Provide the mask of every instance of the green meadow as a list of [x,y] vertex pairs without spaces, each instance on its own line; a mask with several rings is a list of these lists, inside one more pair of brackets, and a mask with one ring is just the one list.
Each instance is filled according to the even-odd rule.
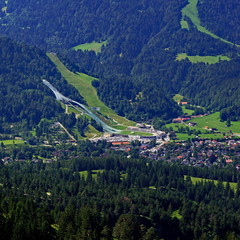
[[197,123],[197,126],[195,126],[199,129],[203,129],[206,125],[207,126],[210,128],[215,128],[219,131],[223,133],[227,133],[231,131],[236,134],[240,134],[240,122],[231,122],[231,126],[229,127],[226,126],[226,122],[222,122],[220,121],[219,112],[216,112],[207,116],[196,118],[190,121],[192,121]]
[[97,42],[94,41],[94,42],[82,44],[76,46],[71,49],[73,49],[77,51],[77,50],[88,51],[93,51],[97,53],[100,53],[101,51],[102,46],[105,46],[107,43],[107,41]]
[[[97,178],[97,174],[100,173],[101,173],[105,170],[98,169],[100,170],[94,170],[90,171],[92,172],[92,179],[96,180]],[[88,175],[88,171],[80,171],[79,173],[81,177],[84,177],[86,179]]]
[[0,140],[0,144],[2,143],[5,145],[3,146],[15,145],[24,144],[24,140]]
[[[216,186],[219,182],[218,180],[214,180],[203,178],[195,177],[191,177],[190,175],[191,180],[193,184],[196,184],[200,182],[204,182],[213,181],[213,182]],[[237,190],[237,183],[233,182],[229,182],[230,188],[235,191]],[[227,182],[225,181],[223,181],[223,185],[226,186],[227,184]],[[184,178],[186,181],[187,176],[185,174]]]
[[195,26],[200,26],[200,20],[198,16],[198,12],[197,7],[198,0],[189,0],[188,6],[187,4],[182,10],[182,17],[181,24],[182,28],[189,29],[188,23],[184,20],[184,18],[185,16],[190,18],[192,22]]
[[[198,138],[203,139],[218,139],[223,137],[223,135],[219,133],[213,134],[215,133],[210,133],[208,134],[200,134],[199,133]],[[196,138],[196,135],[192,134],[193,135],[189,135],[185,133],[176,133],[176,136],[178,140],[183,141],[188,141],[186,140]]]
[[180,61],[183,60],[187,59],[192,63],[199,63],[201,62],[207,64],[213,64],[217,63],[221,61],[230,61],[231,59],[229,57],[221,55],[213,56],[197,56],[199,55],[193,56],[189,56],[185,53],[181,53],[177,55],[176,60]]
[[180,102],[182,101],[184,97],[183,96],[179,94],[175,94],[173,97],[173,100],[179,103]]
[[182,108],[181,106],[183,114],[192,115],[194,111],[195,110],[187,109],[183,104]]
[[108,118],[113,120],[113,124],[131,126],[135,125],[135,123],[125,118],[118,115],[111,109],[104,104],[98,97],[96,89],[92,86],[92,81],[97,78],[95,78],[82,73],[78,73],[76,74],[68,70],[64,65],[58,58],[56,55],[52,54],[47,54],[51,61],[55,64],[62,75],[68,82],[70,84],[76,88],[79,92],[86,102],[88,106],[98,108],[100,113]]
[[[179,127],[186,127],[188,126],[190,130],[191,129],[199,130],[203,133],[202,134],[198,134],[199,138],[203,138],[212,139],[223,138],[223,134],[228,134],[232,132],[233,134],[240,135],[240,121],[236,122],[231,122],[231,126],[229,127],[226,126],[226,122],[221,122],[219,116],[219,112],[215,112],[215,113],[205,116],[196,118],[188,121],[184,123],[171,123],[166,125],[167,128],[172,127],[175,132]],[[185,133],[176,133],[178,139],[181,140],[186,140],[191,139],[197,137],[194,135],[189,135]],[[206,129],[205,127],[212,128],[216,128],[218,132],[212,132]],[[189,122],[194,122],[198,124],[195,126],[189,126],[186,124]]]
[[[216,39],[218,39],[224,42],[229,44],[234,45],[233,43],[222,38],[218,36],[211,32],[201,25],[201,22],[199,18],[197,6],[198,2],[198,0],[189,0],[189,2],[182,10],[182,18],[180,23],[182,29],[186,29],[189,30],[189,27],[187,21],[185,20],[185,16],[186,17],[190,18],[193,24],[197,27],[198,31],[199,31],[208,35]],[[235,46],[240,47],[240,45],[236,45],[235,43]]]
[[182,216],[179,212],[179,210],[175,210],[171,215],[172,218],[178,218],[176,219],[181,220],[182,218]]

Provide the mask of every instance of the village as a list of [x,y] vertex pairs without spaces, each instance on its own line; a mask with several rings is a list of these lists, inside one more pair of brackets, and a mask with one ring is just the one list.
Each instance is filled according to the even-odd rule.
[[[137,157],[159,161],[164,161],[171,163],[179,164],[197,167],[211,167],[215,166],[222,167],[233,166],[238,170],[240,170],[240,140],[237,138],[230,139],[226,138],[216,139],[200,139],[202,138],[189,139],[186,141],[181,141],[171,136],[173,132],[167,132],[154,129],[152,125],[138,123],[136,126],[128,127],[128,131],[133,134],[106,133],[104,133],[99,137],[95,137],[87,140],[96,145],[100,142],[104,142],[108,143],[104,150],[103,155],[106,155],[108,151],[123,152],[128,158]],[[41,147],[51,147],[54,149],[63,144],[69,144],[77,147],[79,143],[58,123],[54,123],[49,129],[54,137],[51,141],[43,139],[42,143],[38,144]],[[18,155],[13,159],[9,156],[3,156],[2,160],[5,165],[13,161],[23,162],[27,160],[28,161],[36,162],[44,160],[45,163],[50,163],[59,159],[64,155],[67,155],[60,149],[54,150],[46,158],[40,158],[32,156],[26,156]],[[72,153],[69,152],[66,154],[72,158],[77,157]],[[23,141],[22,138],[17,137],[12,141]],[[187,119],[175,119],[172,121],[180,120],[182,124]],[[25,141],[24,145],[32,144]],[[65,137],[60,137],[63,133]]]

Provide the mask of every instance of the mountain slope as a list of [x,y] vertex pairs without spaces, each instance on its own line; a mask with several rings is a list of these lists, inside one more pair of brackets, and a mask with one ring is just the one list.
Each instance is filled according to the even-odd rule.
[[43,118],[50,118],[56,116],[57,113],[64,112],[60,104],[56,101],[54,96],[48,88],[41,82],[44,77],[60,88],[64,94],[80,101],[83,101],[76,90],[67,84],[65,80],[61,79],[61,75],[57,71],[55,67],[48,58],[45,53],[38,49],[33,47],[29,47],[23,44],[18,44],[5,38],[0,38],[0,82],[1,86],[0,91],[0,99],[1,103],[0,108],[1,115],[0,116],[0,121],[10,123],[22,121],[22,122],[26,121],[28,128],[34,126]]
[[[180,109],[172,100],[172,96],[177,93],[182,93],[194,104],[200,104],[212,110],[220,110],[240,101],[238,90],[235,86],[240,79],[239,70],[239,48],[212,36],[216,34],[229,41],[238,42],[238,26],[239,18],[235,10],[228,20],[223,18],[231,11],[240,7],[240,3],[235,0],[229,0],[227,4],[221,0],[217,1],[214,7],[214,1],[197,1],[196,9],[198,20],[208,31],[212,30],[213,34],[207,34],[203,31],[199,31],[194,22],[181,12],[188,5],[188,1],[166,0],[149,1],[145,0],[139,1],[134,0],[126,1],[95,0],[90,2],[83,0],[62,0],[57,4],[53,1],[41,0],[36,3],[34,0],[26,1],[13,0],[6,3],[2,1],[1,6],[4,10],[0,21],[2,25],[0,32],[19,41],[24,41],[29,44],[53,51],[60,51],[67,56],[75,70],[85,72],[100,79],[100,84],[97,88],[99,97],[119,114],[135,120],[147,120],[157,117],[168,119],[176,116],[181,113]],[[223,56],[228,62],[219,59],[214,66],[202,63],[192,63],[188,58],[180,61],[175,58],[180,54],[184,54],[193,58]],[[94,41],[100,42],[107,41],[106,45],[102,47],[101,52],[96,53],[92,51],[71,50],[78,44]],[[229,27],[221,32],[224,21]],[[188,28],[181,28],[183,19]]]

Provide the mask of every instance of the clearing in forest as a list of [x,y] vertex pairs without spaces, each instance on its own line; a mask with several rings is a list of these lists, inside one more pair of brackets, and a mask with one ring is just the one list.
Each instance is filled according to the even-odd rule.
[[68,83],[75,87],[79,92],[86,102],[88,106],[99,110],[94,114],[98,114],[98,118],[102,118],[106,117],[110,125],[115,125],[117,124],[121,126],[123,125],[126,126],[134,126],[135,122],[129,120],[116,114],[113,110],[106,106],[98,97],[96,89],[92,86],[92,81],[97,79],[95,78],[82,73],[74,73],[68,70],[65,66],[58,58],[55,54],[48,54],[48,56],[51,60],[57,67],[57,68],[65,79],[69,82]]
[[240,45],[235,44],[220,37],[211,32],[201,25],[201,21],[200,21],[197,7],[198,1],[199,0],[189,0],[189,2],[182,10],[182,18],[180,23],[182,29],[186,29],[189,30],[189,26],[187,20],[186,22],[186,17],[189,18],[194,25],[197,29],[197,30],[210,36],[213,38],[220,40],[223,42],[240,47]]
[[94,40],[94,42],[82,44],[76,46],[71,49],[73,49],[77,51],[77,50],[88,51],[94,51],[96,53],[100,53],[101,51],[102,46],[105,46],[107,43],[107,41],[99,42],[95,42]]
[[[238,136],[240,135],[240,121],[231,121],[231,126],[229,127],[226,126],[226,122],[222,122],[220,121],[219,112],[214,113],[206,116],[195,118],[184,123],[171,123],[166,125],[167,129],[168,128],[172,127],[174,131],[176,131],[181,127],[189,127],[190,130],[198,130],[202,132],[202,134],[198,134],[199,138],[212,139],[214,139],[223,138],[223,134],[230,134],[232,133]],[[193,135],[189,135],[186,133],[176,133],[178,139],[181,140],[186,140],[191,139],[196,137],[196,135],[192,134]],[[189,126],[188,124],[190,122],[194,122],[198,124],[195,126]],[[218,129],[214,132],[209,130],[213,128]]]
[[12,139],[14,140],[0,140],[0,144],[2,143],[5,145],[3,146],[14,145],[24,144],[24,140],[16,140]]
[[[220,182],[217,180],[213,180],[204,178],[194,177],[190,176],[191,180],[193,184],[196,184],[200,182],[207,182],[214,181],[212,182],[216,185]],[[235,191],[237,190],[237,183],[233,182],[229,182],[230,188]],[[224,187],[226,187],[227,183],[226,181],[221,182],[223,183]],[[184,175],[184,180],[188,179],[187,178],[187,175]]]
[[192,63],[199,63],[201,62],[207,64],[213,64],[217,63],[221,61],[228,61],[232,60],[228,57],[223,55],[211,56],[198,56],[200,55],[193,56],[189,56],[185,53],[179,53],[176,58],[177,61],[179,61],[187,59]]

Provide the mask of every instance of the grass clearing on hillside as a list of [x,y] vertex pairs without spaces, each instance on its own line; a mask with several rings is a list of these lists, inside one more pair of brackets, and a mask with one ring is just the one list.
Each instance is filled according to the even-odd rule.
[[0,140],[0,144],[2,143],[5,145],[3,146],[14,145],[24,144],[24,140],[16,140],[12,139],[14,140]]
[[221,61],[228,61],[232,60],[228,57],[223,55],[211,56],[198,56],[200,55],[193,56],[189,56],[185,53],[181,53],[177,55],[176,60],[179,61],[186,59],[187,59],[192,63],[199,63],[201,62],[207,64],[213,64],[217,63]]
[[200,24],[200,20],[198,16],[198,12],[197,7],[198,0],[189,0],[189,4],[187,4],[182,10],[182,12],[183,20],[185,16],[190,18],[193,24],[197,26],[201,25]]
[[175,94],[173,97],[173,100],[177,102],[177,103],[181,102],[184,97],[183,96],[179,94]]
[[[215,133],[217,134],[211,133],[207,134],[199,134],[198,137],[200,139],[216,139],[223,138],[223,135],[220,133]],[[192,134],[193,135],[189,135],[186,133],[176,133],[177,139],[181,141],[188,141],[186,140],[196,138],[196,135]]]
[[183,114],[192,115],[194,111],[195,110],[187,109],[186,108],[184,105],[180,108],[182,108]]
[[[186,29],[189,30],[189,28],[188,24],[185,20],[185,16],[186,17],[190,18],[193,24],[197,27],[198,31],[199,31],[208,35],[216,39],[218,39],[224,42],[229,44],[234,45],[233,43],[222,38],[216,35],[205,28],[206,27],[201,26],[201,22],[199,18],[197,6],[198,2],[198,0],[189,0],[189,2],[182,10],[182,18],[180,23],[182,29]],[[240,45],[235,44],[235,45],[235,46],[240,47]]]
[[183,20],[181,20],[180,23],[182,29],[187,29],[189,32],[189,26],[187,21]]
[[[204,178],[194,177],[190,176],[191,180],[193,184],[197,184],[198,182],[202,182],[206,181],[206,182],[210,181],[214,181],[212,182],[216,185],[220,182],[217,180],[213,180]],[[231,182],[229,182],[230,188],[235,191],[237,190],[237,183]],[[226,187],[227,182],[225,181],[223,181],[223,185]],[[184,175],[184,180],[186,180],[187,176],[188,175]]]
[[182,218],[182,216],[179,212],[179,210],[175,210],[171,215],[172,218],[178,218],[176,219],[181,220]]
[[73,49],[77,51],[77,50],[88,51],[93,51],[97,53],[100,53],[101,51],[101,47],[107,44],[107,41],[100,42],[96,42],[94,41],[90,43],[81,44],[72,48]]
[[[95,180],[97,179],[97,174],[100,173],[101,173],[105,170],[100,169],[98,170],[92,170],[92,179]],[[88,175],[88,171],[80,171],[79,173],[81,177],[84,177],[86,179]]]
[[[226,122],[222,122],[220,121],[219,112],[215,112],[215,113],[202,117],[200,117],[190,120],[185,123],[171,123],[166,125],[167,128],[172,127],[175,132],[179,127],[186,127],[188,126],[190,130],[191,129],[200,130],[204,134],[200,134],[199,137],[212,139],[223,138],[223,133],[227,133],[227,134],[231,132],[235,134],[240,135],[240,121],[236,122],[231,122],[231,126],[229,127],[226,126]],[[177,133],[177,136],[179,140],[186,140],[189,138],[193,138],[196,136],[182,133]],[[216,128],[220,133],[215,133],[208,131],[210,130],[205,129],[205,127],[208,127],[208,129],[212,128]],[[189,126],[186,124],[189,122],[194,122],[198,124],[195,126]]]
[[118,115],[112,110],[103,103],[98,97],[96,89],[92,86],[92,82],[95,78],[92,77],[82,73],[75,74],[67,69],[58,58],[56,55],[52,54],[47,54],[51,61],[55,64],[62,75],[68,82],[70,84],[76,88],[79,92],[80,94],[85,100],[88,105],[88,106],[97,108],[101,109],[98,111],[103,115],[109,118],[114,119],[117,123],[128,126],[134,126],[135,124],[134,122],[127,119]]
[[208,126],[210,128],[215,128],[219,131],[223,133],[227,133],[230,131],[234,132],[232,133],[240,134],[240,121],[236,122],[231,122],[231,126],[229,127],[227,127],[225,122],[222,122],[220,121],[219,112],[216,112],[207,116],[196,118],[194,120],[190,120],[195,122],[199,125],[195,126],[200,129],[202,129],[206,126]]

